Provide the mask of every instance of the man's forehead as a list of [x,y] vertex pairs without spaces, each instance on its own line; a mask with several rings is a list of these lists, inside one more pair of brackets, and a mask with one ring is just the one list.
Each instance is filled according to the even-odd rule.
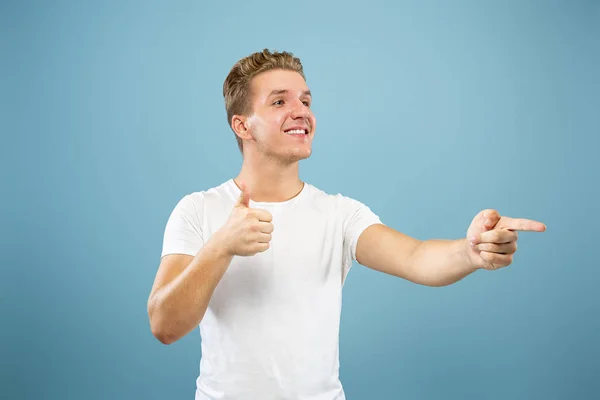
[[284,89],[276,89],[272,90],[269,94],[269,96],[286,95],[294,95],[297,93],[304,95],[311,96],[311,93],[309,89],[305,88],[302,88],[298,90]]
[[304,79],[299,73],[292,71],[269,71],[267,72],[256,76],[253,83],[254,89],[259,91],[265,96],[288,94],[306,94],[310,95],[310,91]]

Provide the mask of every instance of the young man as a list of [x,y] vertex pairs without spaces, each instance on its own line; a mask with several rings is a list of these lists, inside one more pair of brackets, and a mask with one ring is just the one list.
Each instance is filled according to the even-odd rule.
[[381,223],[379,217],[359,201],[340,195],[330,195],[299,179],[298,162],[309,157],[317,122],[311,110],[311,94],[307,86],[300,60],[289,53],[273,53],[265,50],[242,59],[234,66],[225,80],[223,89],[228,121],[243,155],[243,164],[239,176],[209,190],[188,194],[177,204],[166,225],[161,262],[147,304],[152,333],[164,344],[174,343],[199,325],[202,341],[202,355],[195,399],[277,399],[330,400],[346,398],[338,376],[338,339],[343,284],[353,260],[367,267],[423,285],[440,286],[452,284],[479,269],[495,269],[509,265],[516,250],[517,230],[544,231],[545,225],[538,222],[501,216],[494,210],[484,210],[475,216],[464,239],[421,241],[407,236]]

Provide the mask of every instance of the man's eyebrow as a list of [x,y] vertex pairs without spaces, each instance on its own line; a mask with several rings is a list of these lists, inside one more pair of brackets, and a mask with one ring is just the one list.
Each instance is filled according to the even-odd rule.
[[[274,95],[278,95],[285,94],[289,93],[289,91],[285,89],[280,89],[282,90],[273,90],[269,95],[269,97]],[[309,89],[302,94],[310,96],[313,97]]]

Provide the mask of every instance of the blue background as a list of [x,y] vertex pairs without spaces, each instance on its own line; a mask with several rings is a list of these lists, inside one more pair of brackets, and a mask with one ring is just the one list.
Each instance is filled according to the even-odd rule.
[[242,161],[226,119],[220,87],[235,60],[264,48],[292,51],[302,59],[313,95],[318,127],[313,157],[301,164],[301,178],[331,193],[342,193],[365,202],[389,225],[417,238],[462,238],[472,218],[483,208],[495,208],[503,215],[536,219],[548,224],[546,233],[522,233],[513,265],[497,272],[480,271],[447,288],[427,288],[354,265],[345,287],[340,343],[341,377],[349,399],[585,399],[600,397],[599,295],[598,210],[600,107],[600,3],[594,1],[426,2],[330,2],[104,1],[4,2],[0,9],[2,172],[2,268],[0,286],[1,396],[7,399],[192,399],[200,354],[198,330],[167,347],[151,336],[145,306],[159,261],[164,225],[174,205],[185,194],[217,185],[237,174]]

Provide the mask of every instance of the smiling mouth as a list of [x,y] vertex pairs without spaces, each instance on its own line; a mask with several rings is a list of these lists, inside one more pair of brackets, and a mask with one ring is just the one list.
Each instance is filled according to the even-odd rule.
[[290,130],[283,131],[287,134],[292,135],[304,135],[308,134],[308,130],[306,129],[292,129]]

